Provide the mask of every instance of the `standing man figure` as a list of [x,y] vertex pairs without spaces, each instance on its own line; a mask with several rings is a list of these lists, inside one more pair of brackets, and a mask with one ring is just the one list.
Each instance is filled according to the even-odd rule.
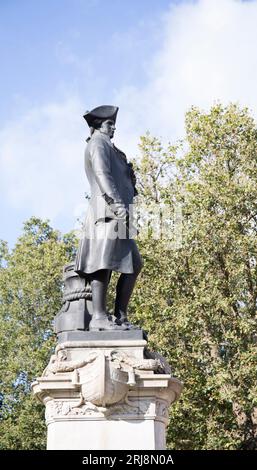
[[[142,261],[136,243],[130,236],[131,204],[136,193],[135,184],[135,178],[131,166],[127,161],[125,154],[115,147],[111,141],[114,135],[118,107],[110,106],[100,106],[83,115],[91,130],[91,137],[88,142],[85,152],[85,169],[91,190],[91,197],[88,211],[85,222],[83,239],[81,240],[75,263],[75,271],[81,276],[88,278],[91,284],[92,294],[93,315],[88,329],[95,331],[104,330],[122,330],[135,328],[127,319],[127,307],[138,275],[142,267]],[[116,289],[116,296],[114,313],[115,321],[111,320],[106,308],[107,289],[112,271],[121,272]]]

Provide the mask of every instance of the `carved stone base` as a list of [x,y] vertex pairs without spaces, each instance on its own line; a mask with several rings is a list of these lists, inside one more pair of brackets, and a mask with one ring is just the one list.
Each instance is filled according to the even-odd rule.
[[48,427],[48,436],[47,449],[56,449],[102,450],[111,449],[166,449],[165,430],[169,419],[168,408],[180,395],[182,388],[181,382],[177,379],[171,377],[169,368],[164,358],[157,354],[151,353],[145,350],[146,340],[122,340],[102,341],[95,341],[79,342],[75,341],[59,344],[47,367],[40,378],[32,384],[33,391],[46,406],[46,423]]

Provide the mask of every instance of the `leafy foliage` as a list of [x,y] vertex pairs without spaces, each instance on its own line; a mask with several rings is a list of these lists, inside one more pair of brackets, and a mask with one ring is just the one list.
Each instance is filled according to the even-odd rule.
[[0,344],[1,357],[0,366],[1,400],[0,408],[1,434],[0,449],[36,449],[45,448],[45,430],[43,408],[32,395],[30,385],[33,380],[41,374],[47,363],[55,343],[52,325],[54,316],[60,308],[61,300],[61,285],[63,265],[74,256],[75,240],[72,234],[62,237],[50,227],[49,223],[33,217],[24,224],[24,233],[19,239],[12,253],[9,253],[6,244],[2,242],[0,246]]
[[[184,389],[180,401],[172,407],[169,434],[169,446],[178,449],[257,449],[256,359],[257,355],[256,310],[257,288],[257,248],[256,244],[257,212],[257,127],[247,110],[231,105],[225,108],[219,103],[206,114],[193,107],[186,115],[186,139],[183,146],[169,146],[165,151],[158,140],[148,135],[141,139],[142,160],[137,164],[143,196],[154,201],[169,203],[174,210],[177,204],[182,204],[183,212],[182,244],[177,248],[166,239],[156,240],[141,238],[140,243],[145,267],[140,277],[132,304],[133,317],[148,330],[152,348],[161,351],[169,360],[174,372],[184,383]],[[166,166],[165,178],[156,178],[156,168]]]

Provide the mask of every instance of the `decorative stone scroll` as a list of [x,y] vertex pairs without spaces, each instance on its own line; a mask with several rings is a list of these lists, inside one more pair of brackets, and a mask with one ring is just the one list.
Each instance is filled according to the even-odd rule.
[[[119,425],[131,440],[128,448],[134,449],[141,448],[165,448],[165,429],[169,420],[169,405],[179,398],[182,388],[182,384],[178,379],[171,377],[166,360],[158,354],[151,353],[145,349],[146,341],[115,341],[69,342],[58,345],[41,377],[32,384],[34,392],[46,407],[45,417],[48,428],[48,449],[72,449],[81,448],[86,449],[117,448],[124,448],[128,445],[123,433],[118,433]],[[116,447],[108,441],[113,432],[116,437]],[[89,440],[86,442],[82,441],[85,434]],[[133,423],[138,423],[135,429]],[[67,436],[71,436],[69,441]]]

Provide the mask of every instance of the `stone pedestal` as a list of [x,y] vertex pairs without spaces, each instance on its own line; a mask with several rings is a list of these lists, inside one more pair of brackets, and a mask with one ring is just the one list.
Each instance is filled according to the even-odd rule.
[[68,341],[58,344],[56,350],[43,374],[32,385],[34,392],[45,405],[48,431],[47,449],[65,449],[94,450],[119,449],[144,450],[165,449],[166,445],[165,429],[168,423],[168,407],[180,396],[182,385],[179,380],[171,377],[170,370],[164,358],[157,354],[149,353],[146,348],[147,343],[143,338],[142,330],[135,330],[135,340],[130,332],[97,332],[97,339],[88,331],[87,341]]

